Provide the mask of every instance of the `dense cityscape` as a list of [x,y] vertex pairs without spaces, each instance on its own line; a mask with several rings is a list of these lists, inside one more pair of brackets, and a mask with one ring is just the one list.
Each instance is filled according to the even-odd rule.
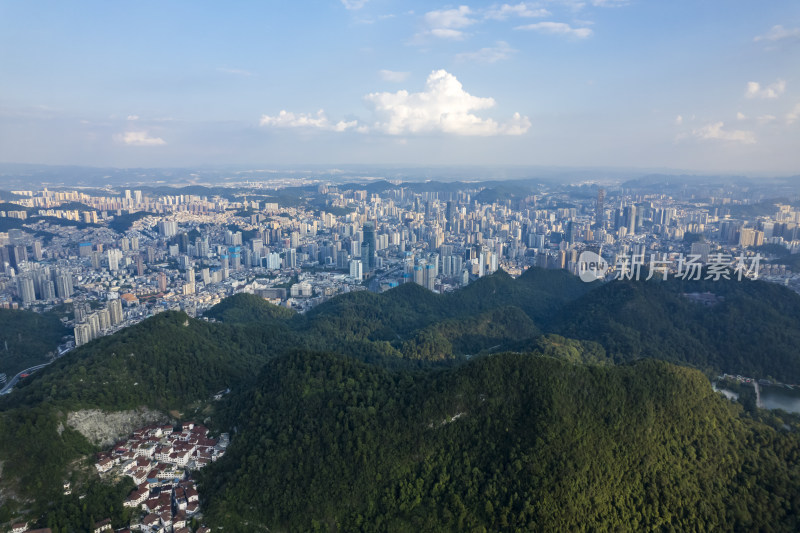
[[[380,193],[353,185],[339,186],[321,182],[310,187],[318,209],[301,204],[290,206],[253,197],[280,194],[273,184],[230,189],[229,196],[189,194],[156,195],[134,189],[83,192],[79,190],[12,191],[0,216],[20,224],[1,234],[3,273],[0,283],[0,307],[45,310],[70,302],[74,341],[63,346],[80,345],[165,310],[181,310],[194,317],[236,292],[250,292],[282,306],[304,311],[337,294],[360,290],[382,291],[410,281],[436,292],[446,292],[501,269],[515,276],[532,266],[579,273],[579,253],[585,250],[598,251],[611,267],[605,277],[613,280],[638,257],[646,268],[654,258],[673,275],[684,275],[678,258],[694,256],[704,265],[723,257],[728,266],[745,260],[746,274],[800,289],[800,280],[790,266],[765,260],[800,250],[800,210],[786,203],[755,200],[735,191],[718,190],[719,196],[683,199],[659,193],[626,193],[625,188],[590,185],[578,188],[579,193],[541,192],[498,200],[492,187],[471,188],[468,183],[451,192],[414,192],[414,187],[382,182]],[[127,219],[130,228],[114,224]]]

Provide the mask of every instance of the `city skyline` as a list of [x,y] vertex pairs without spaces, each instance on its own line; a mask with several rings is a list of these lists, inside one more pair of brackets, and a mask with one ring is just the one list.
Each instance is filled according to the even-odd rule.
[[79,11],[68,5],[0,2],[0,66],[6,82],[0,92],[0,162],[130,167],[153,167],[214,164],[525,165],[674,168],[708,172],[792,175],[800,168],[794,148],[800,141],[800,75],[795,67],[800,49],[800,6],[788,0],[757,5],[741,1],[696,3],[599,0],[447,4],[412,2],[334,0],[303,6],[240,4],[233,9],[185,4],[94,5]]

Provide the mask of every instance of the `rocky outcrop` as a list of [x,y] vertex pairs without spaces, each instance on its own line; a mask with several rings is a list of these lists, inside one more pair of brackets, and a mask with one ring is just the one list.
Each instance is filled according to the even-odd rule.
[[67,413],[67,424],[87,438],[92,443],[99,446],[108,446],[128,435],[140,427],[155,423],[163,423],[171,421],[166,415],[160,412],[143,408],[133,410],[108,412],[97,409],[84,410]]

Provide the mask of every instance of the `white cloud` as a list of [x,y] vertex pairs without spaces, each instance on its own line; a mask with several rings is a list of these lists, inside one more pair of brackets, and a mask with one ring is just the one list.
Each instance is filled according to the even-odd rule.
[[758,123],[762,125],[765,124],[775,121],[777,118],[776,116],[768,114],[764,115],[762,115],[757,118]]
[[385,81],[393,82],[398,83],[406,80],[410,74],[409,72],[402,72],[383,69],[379,71],[380,77]]
[[683,124],[683,119],[682,115],[677,115],[677,117],[675,119],[675,125],[677,125],[679,126]]
[[565,23],[557,22],[541,22],[539,23],[529,24],[515,27],[516,30],[527,30],[550,34],[565,35],[582,39],[587,38],[592,35],[592,30],[589,28],[574,28]]
[[757,142],[753,132],[744,130],[728,130],[724,129],[724,122],[720,122],[712,123],[692,131],[692,135],[697,138],[703,140],[718,140],[736,142],[744,144],[753,144]]
[[427,25],[431,28],[463,28],[473,24],[477,21],[469,16],[473,13],[468,6],[462,5],[455,9],[438,10],[428,12],[424,15],[424,19]]
[[351,10],[357,10],[362,8],[369,0],[340,0],[346,9]]
[[165,145],[166,143],[161,137],[150,137],[146,131],[128,131],[121,135],[115,135],[115,140],[124,144],[132,146],[154,146]]
[[357,126],[357,121],[340,121],[336,123],[330,122],[326,116],[323,110],[320,109],[316,115],[301,113],[297,114],[283,110],[276,116],[261,115],[260,126],[270,126],[284,128],[313,128],[330,131],[341,132]]
[[785,91],[786,83],[784,80],[777,80],[776,82],[766,87],[761,87],[760,83],[756,82],[748,82],[745,94],[746,98],[753,98],[772,99],[777,98]]
[[527,132],[531,124],[529,119],[516,112],[506,124],[499,124],[492,119],[482,119],[472,112],[493,107],[495,103],[494,99],[474,96],[467,93],[455,76],[443,70],[431,72],[426,82],[425,90],[416,94],[403,90],[393,93],[372,93],[365,96],[365,101],[372,106],[378,118],[378,122],[374,124],[374,129],[392,135],[398,135],[414,133],[439,132],[461,135],[519,135]]
[[787,124],[792,124],[800,118],[800,103],[797,103],[791,112],[787,114],[786,118]]
[[800,28],[785,28],[781,25],[775,25],[764,35],[755,37],[754,42],[765,41],[777,41],[787,39],[793,39],[795,38],[800,39]]
[[521,2],[515,5],[503,4],[500,6],[494,6],[485,13],[485,19],[504,20],[512,16],[528,18],[550,16],[550,12],[543,8],[539,8],[527,3]]
[[127,118],[128,121],[135,121],[139,119],[139,116],[134,114],[130,115],[128,115]]
[[477,21],[470,16],[474,13],[467,5],[462,5],[457,8],[431,11],[426,13],[423,18],[426,29],[414,37],[417,42],[426,35],[431,35],[438,38],[456,40],[462,40],[466,35],[462,28],[466,28]]
[[739,112],[737,112],[737,120],[745,120],[747,117],[743,113]]
[[507,59],[518,50],[513,49],[509,44],[503,41],[498,41],[494,47],[489,47],[481,48],[479,51],[460,53],[456,55],[456,60],[460,61],[484,63],[493,63]]

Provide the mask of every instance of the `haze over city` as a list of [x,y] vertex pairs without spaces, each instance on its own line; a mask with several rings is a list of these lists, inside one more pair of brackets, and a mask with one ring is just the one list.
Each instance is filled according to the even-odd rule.
[[483,164],[666,168],[760,175],[797,174],[800,137],[800,76],[796,61],[800,38],[800,6],[797,2],[597,0],[459,4],[370,0],[220,5],[173,2],[116,3],[0,2],[0,162],[130,167],[244,164]]

